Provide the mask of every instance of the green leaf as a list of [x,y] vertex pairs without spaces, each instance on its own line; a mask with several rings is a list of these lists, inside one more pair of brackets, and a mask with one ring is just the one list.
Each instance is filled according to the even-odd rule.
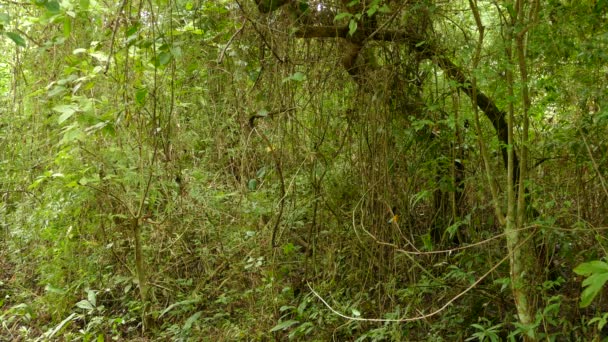
[[56,14],[60,12],[60,6],[58,2],[54,0],[52,1],[48,1],[44,3],[44,5],[47,10],[50,14]]
[[171,55],[175,58],[179,58],[182,57],[183,53],[182,52],[181,47],[177,46],[170,48]]
[[295,72],[291,77],[291,79],[295,81],[300,82],[304,81],[306,78],[306,77],[303,73],[299,72]]
[[608,264],[602,261],[596,260],[593,261],[579,264],[573,271],[579,275],[588,276],[582,283],[584,289],[581,295],[581,300],[579,306],[582,308],[589,306],[608,280]]
[[374,0],[369,4],[369,8],[367,11],[367,16],[370,17],[371,17],[378,11],[379,7],[379,0]]
[[334,18],[334,21],[336,21],[347,18],[348,19],[350,19],[352,16],[352,14],[347,12],[340,12],[342,13],[338,13]]
[[148,92],[146,88],[141,88],[137,90],[135,95],[136,101],[137,104],[141,106],[145,104],[145,102]]
[[0,25],[8,25],[10,21],[10,17],[9,14],[5,13],[0,13]]
[[581,301],[579,306],[582,308],[586,307],[591,304],[592,301],[602,288],[608,279],[608,273],[601,274],[595,274],[586,279],[583,283],[583,287],[586,287],[581,294]]
[[87,299],[95,308],[96,304],[96,293],[92,290],[87,290]]
[[72,28],[72,19],[68,16],[66,16],[63,21],[63,34],[65,38],[68,38],[70,36]]
[[62,123],[71,117],[77,110],[73,105],[60,105],[53,107],[53,110],[62,114],[60,116],[58,119],[58,124]]
[[281,330],[285,330],[294,325],[299,323],[299,321],[295,320],[289,320],[280,323],[271,329],[270,332],[275,332]]
[[77,307],[83,309],[87,310],[89,311],[94,309],[94,306],[87,300],[82,300],[77,303],[76,304]]
[[372,6],[368,9],[367,14],[368,17],[372,17],[378,10],[380,8],[376,5],[374,6]]
[[169,63],[171,59],[172,55],[170,52],[166,51],[167,52],[161,52],[158,56],[158,61],[157,65],[165,65]]
[[284,83],[290,81],[302,82],[302,81],[306,80],[306,75],[301,72],[295,72],[295,73],[288,77],[287,77],[281,81]]
[[198,311],[187,319],[183,326],[183,330],[190,330],[192,326],[199,318],[202,314],[202,311]]
[[389,6],[385,4],[381,6],[378,11],[381,13],[387,14],[385,13],[390,13],[391,11],[390,7],[387,7]]
[[574,268],[574,272],[580,275],[586,276],[595,273],[608,273],[608,263],[597,260],[593,261],[579,264],[578,266]]
[[48,293],[60,294],[64,294],[67,292],[63,289],[54,287],[52,285],[48,284],[45,287],[45,291],[50,292]]
[[20,46],[25,47],[26,45],[25,41],[22,36],[18,34],[13,32],[7,32],[5,33],[16,45]]
[[358,26],[357,21],[351,19],[349,23],[349,31],[348,33],[351,37],[356,31]]

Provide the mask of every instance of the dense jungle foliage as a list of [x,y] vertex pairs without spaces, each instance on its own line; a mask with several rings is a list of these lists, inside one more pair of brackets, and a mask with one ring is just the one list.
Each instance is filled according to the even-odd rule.
[[608,235],[608,0],[51,0],[0,0],[0,341],[604,341],[608,335]]

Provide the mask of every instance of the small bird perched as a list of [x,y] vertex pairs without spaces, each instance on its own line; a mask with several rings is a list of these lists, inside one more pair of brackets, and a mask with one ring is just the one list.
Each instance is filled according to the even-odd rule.
[[390,215],[390,217],[387,223],[390,224],[395,224],[398,222],[399,216],[397,211],[397,207],[392,207],[392,208],[389,213]]

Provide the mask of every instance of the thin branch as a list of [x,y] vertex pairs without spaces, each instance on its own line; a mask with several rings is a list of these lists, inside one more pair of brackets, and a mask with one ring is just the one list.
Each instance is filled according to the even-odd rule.
[[455,301],[463,296],[474,288],[489,275],[495,271],[502,263],[509,259],[514,251],[522,246],[535,234],[530,234],[527,238],[518,245],[514,250],[509,253],[473,283],[460,293],[453,297],[438,309],[429,313],[413,317],[405,318],[391,319],[373,318],[355,317],[344,314],[335,309],[313,289],[308,281],[307,285],[310,291],[333,313],[343,318],[353,321],[380,322],[396,323],[417,321],[435,316],[443,311]]
[[218,58],[217,63],[220,64],[222,63],[225,55],[225,53],[237,35],[241,33],[243,30],[245,26],[247,19],[246,19],[244,20],[243,21],[242,26],[234,33],[228,41],[225,46],[222,50],[219,57]]

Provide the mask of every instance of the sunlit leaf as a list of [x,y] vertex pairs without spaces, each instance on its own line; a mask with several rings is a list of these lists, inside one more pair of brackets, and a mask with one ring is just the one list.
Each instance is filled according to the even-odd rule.
[[70,16],[66,16],[63,21],[63,34],[66,38],[70,36],[72,28],[72,20]]

